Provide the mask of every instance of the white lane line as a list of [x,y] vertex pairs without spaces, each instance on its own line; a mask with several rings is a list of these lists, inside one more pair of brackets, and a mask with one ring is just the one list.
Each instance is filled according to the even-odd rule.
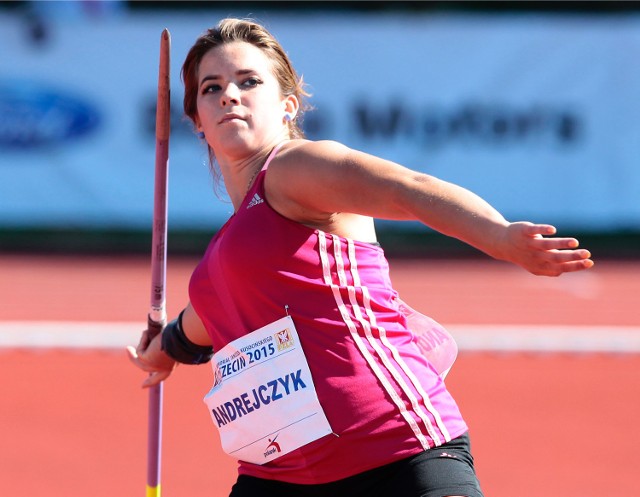
[[[582,326],[560,325],[477,325],[456,324],[445,326],[455,338],[460,351],[499,351],[578,352],[640,353],[640,326]],[[127,322],[31,321],[0,321],[0,349],[27,348],[114,349],[137,344],[145,324],[142,320]]]

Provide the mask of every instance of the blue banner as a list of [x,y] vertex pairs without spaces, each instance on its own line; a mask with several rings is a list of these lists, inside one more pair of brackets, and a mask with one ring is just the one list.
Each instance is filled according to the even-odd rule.
[[[311,91],[314,110],[305,115],[305,129],[310,138],[336,139],[350,146],[463,185],[484,197],[512,220],[548,222],[573,229],[600,231],[640,228],[640,119],[640,71],[636,56],[640,51],[640,16],[479,15],[397,14],[381,15],[317,14],[294,13],[260,18],[281,41]],[[122,11],[101,17],[53,16],[44,20],[47,34],[36,39],[24,19],[10,12],[0,13],[0,176],[0,227],[147,228],[152,216],[155,107],[160,32],[166,27],[172,34],[172,131],[170,149],[169,228],[216,229],[233,211],[221,185],[215,186],[207,161],[207,151],[182,116],[181,63],[196,37],[228,13],[204,8],[202,12],[142,14]]]

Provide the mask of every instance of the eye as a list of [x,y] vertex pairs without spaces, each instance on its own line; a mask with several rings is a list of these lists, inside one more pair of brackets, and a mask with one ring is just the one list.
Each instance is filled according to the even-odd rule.
[[243,82],[243,86],[251,88],[255,87],[263,83],[262,82],[258,77],[252,76],[247,79]]
[[203,86],[201,89],[201,94],[211,93],[215,92],[220,91],[221,87],[219,84],[210,84]]

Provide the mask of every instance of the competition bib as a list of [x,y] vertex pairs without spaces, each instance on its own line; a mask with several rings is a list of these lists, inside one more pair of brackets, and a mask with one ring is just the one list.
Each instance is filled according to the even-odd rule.
[[223,450],[228,454],[238,459],[257,464],[263,464],[333,432],[317,397],[310,370],[299,341],[297,331],[289,315],[230,343],[213,356],[214,385],[204,399],[214,424],[219,431]]

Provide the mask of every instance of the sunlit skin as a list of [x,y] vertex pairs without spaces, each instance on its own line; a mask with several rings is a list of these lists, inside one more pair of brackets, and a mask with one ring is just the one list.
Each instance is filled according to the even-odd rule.
[[288,131],[284,123],[284,117],[287,112],[295,114],[298,108],[298,101],[294,96],[284,97],[274,76],[271,62],[258,47],[242,42],[233,42],[211,50],[202,58],[198,73],[199,88],[198,92],[196,125],[198,130],[204,132],[208,144],[213,150],[224,179],[225,185],[234,205],[238,206],[244,197],[250,177],[261,166],[269,152],[275,145],[288,137]]

